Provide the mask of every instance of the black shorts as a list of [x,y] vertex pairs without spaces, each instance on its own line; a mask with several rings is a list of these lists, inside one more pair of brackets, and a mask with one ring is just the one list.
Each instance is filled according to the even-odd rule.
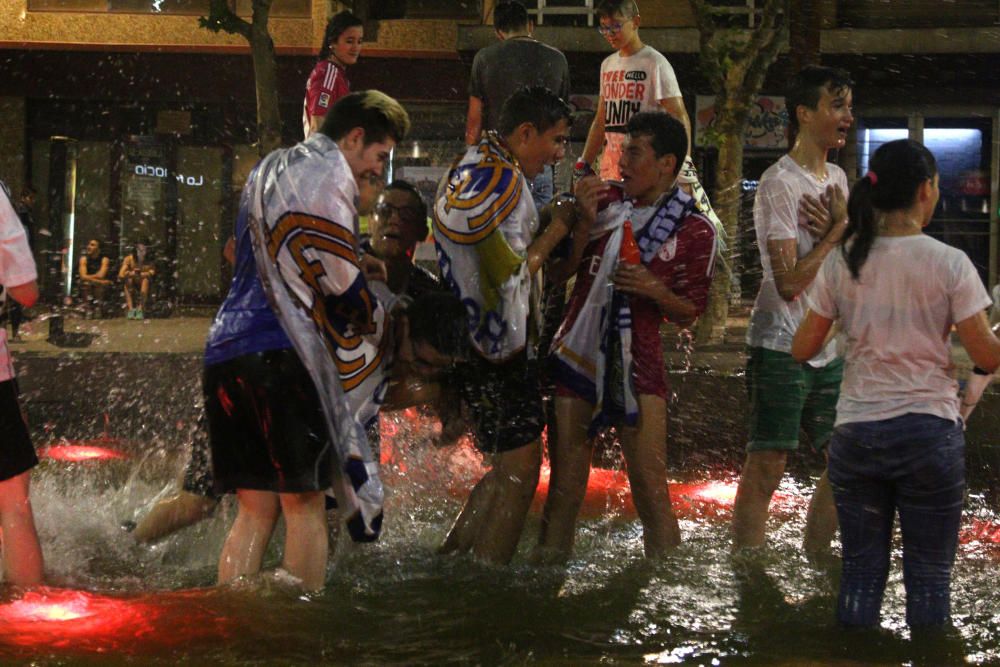
[[220,498],[214,491],[214,481],[211,464],[211,450],[208,429],[208,420],[204,410],[199,417],[191,438],[191,449],[184,473],[182,484],[182,489],[187,492],[209,498]]
[[245,355],[204,369],[203,386],[208,422],[215,493],[222,494],[241,488],[287,493],[322,491],[331,485],[332,452],[317,392],[307,371],[294,350],[287,349]]
[[21,474],[38,464],[38,460],[20,409],[17,384],[15,378],[0,383],[0,481],[5,481]]
[[474,431],[477,448],[486,453],[496,453],[510,451],[532,443],[541,435],[545,422],[537,361],[527,359],[527,354],[523,352],[509,360],[501,363],[493,363],[477,356],[459,366],[453,372],[461,395],[468,405],[474,418]]

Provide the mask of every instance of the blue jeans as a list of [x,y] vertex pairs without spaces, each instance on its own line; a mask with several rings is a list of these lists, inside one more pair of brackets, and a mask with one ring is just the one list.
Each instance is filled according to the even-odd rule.
[[837,614],[839,623],[851,626],[877,626],[890,563],[890,551],[895,513],[899,512],[902,537],[907,624],[913,627],[946,625],[950,620],[950,575],[956,552],[965,488],[964,434],[961,424],[926,414],[908,414],[881,421],[849,423],[836,427],[830,444],[828,469],[840,523],[843,552],[843,567]]

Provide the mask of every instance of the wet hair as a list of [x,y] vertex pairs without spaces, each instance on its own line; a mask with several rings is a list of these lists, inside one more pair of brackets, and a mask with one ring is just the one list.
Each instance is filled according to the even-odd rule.
[[673,176],[678,174],[684,163],[687,153],[688,143],[686,131],[684,125],[670,114],[659,112],[641,112],[631,117],[626,126],[626,134],[633,136],[645,136],[649,137],[652,148],[657,158],[667,155],[673,155],[677,158]]
[[363,26],[363,21],[350,12],[345,10],[331,17],[327,24],[321,49],[318,56],[319,61],[328,59],[332,51],[333,45],[346,30],[353,27]]
[[516,0],[510,0],[512,1],[499,3],[494,10],[494,29],[498,32],[508,32],[522,30],[528,26],[529,18],[527,10],[523,4]]
[[875,151],[870,160],[868,175],[856,182],[851,191],[848,203],[849,222],[842,240],[842,253],[853,278],[857,280],[876,236],[879,214],[909,208],[915,201],[919,187],[938,173],[935,157],[924,145],[909,139],[902,139],[885,143]]
[[507,136],[514,132],[518,126],[525,122],[531,123],[539,133],[545,132],[562,120],[571,121],[572,108],[556,94],[543,86],[523,87],[515,93],[502,105],[498,123],[498,130],[502,136]]
[[618,16],[628,20],[633,18],[639,14],[637,3],[633,0],[603,0],[595,9],[595,14],[598,19],[605,18],[612,19]]
[[842,69],[815,65],[808,65],[799,71],[793,79],[786,91],[786,107],[789,119],[789,131],[792,143],[799,130],[799,122],[797,116],[797,109],[800,105],[811,109],[816,109],[824,89],[837,93],[853,87],[853,83],[848,72]]
[[407,317],[409,321],[409,333],[412,343],[425,342],[443,355],[464,359],[468,357],[470,347],[468,325],[469,317],[465,306],[459,298],[450,292],[436,291],[422,295],[414,300],[407,308]]
[[423,233],[420,239],[422,241],[426,239],[430,232],[430,228],[427,221],[428,215],[427,206],[419,190],[409,182],[401,179],[397,179],[390,183],[384,188],[384,193],[394,189],[408,193],[412,198],[424,221]]
[[398,143],[406,136],[410,127],[410,121],[407,113],[398,101],[378,91],[369,90],[351,93],[339,99],[328,112],[319,131],[336,141],[344,137],[354,128],[361,127],[365,133],[364,145],[384,141],[388,136]]

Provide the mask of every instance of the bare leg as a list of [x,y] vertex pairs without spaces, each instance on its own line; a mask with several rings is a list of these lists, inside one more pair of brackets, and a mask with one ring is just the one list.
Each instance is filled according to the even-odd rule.
[[123,283],[123,288],[127,309],[130,311],[134,310],[134,302],[132,294],[131,286],[132,278],[127,278]]
[[2,530],[2,553],[5,578],[8,583],[20,586],[31,586],[41,584],[43,575],[43,558],[34,523],[29,497],[29,486],[30,472],[24,472],[12,478],[0,482],[0,530]]
[[498,454],[495,458],[492,498],[485,519],[478,532],[472,553],[477,559],[488,563],[501,564],[509,563],[515,553],[525,520],[537,486],[541,459],[541,440],[537,439],[531,443],[517,449]]
[[438,554],[463,553],[468,552],[474,544],[485,519],[493,498],[495,470],[490,470],[475,486],[459,515],[456,519],[444,541],[438,550]]
[[240,489],[237,493],[239,505],[238,514],[226,540],[220,557],[218,583],[223,584],[242,576],[259,572],[264,553],[272,535],[279,513],[279,502],[277,494],[271,492]]
[[644,549],[647,557],[654,558],[661,556],[680,544],[681,538],[678,522],[672,508],[667,479],[666,455],[667,449],[667,409],[665,400],[657,396],[643,394],[638,397],[639,407],[639,421],[635,428],[627,427],[622,429],[622,443],[634,503],[643,526]]
[[324,587],[329,544],[324,496],[324,492],[279,494],[282,512],[285,518],[286,532],[284,553],[282,566],[285,570],[302,581],[303,588],[310,591],[320,590]]
[[803,546],[804,550],[813,554],[821,554],[829,551],[830,545],[838,526],[838,520],[832,490],[826,469],[818,481],[810,502],[807,513]]
[[141,542],[150,542],[158,540],[181,529],[194,524],[209,516],[217,506],[219,501],[214,498],[203,496],[182,490],[176,494],[157,503],[138,524],[133,533],[135,539]]
[[585,496],[590,471],[593,443],[586,435],[594,406],[579,398],[555,397],[555,412],[557,423],[557,439],[550,451],[551,475],[548,494],[544,508],[538,545],[532,557],[533,561],[540,564],[562,563],[569,559],[572,552],[575,535],[575,523]]
[[140,286],[140,304],[139,308],[142,310],[145,310],[148,299],[150,288],[150,278],[142,278]]
[[749,451],[741,474],[734,506],[733,521],[734,548],[763,546],[765,539],[765,529],[770,501],[784,473],[787,457],[786,451],[771,450]]

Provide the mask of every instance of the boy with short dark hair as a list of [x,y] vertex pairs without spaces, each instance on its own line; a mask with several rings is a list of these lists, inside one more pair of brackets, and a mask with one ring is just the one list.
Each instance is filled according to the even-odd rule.
[[659,557],[680,542],[679,528],[671,506],[666,469],[667,389],[659,328],[664,318],[682,327],[690,326],[705,308],[715,263],[716,231],[711,221],[698,212],[693,198],[675,184],[688,145],[684,126],[672,116],[660,113],[639,113],[630,118],[619,164],[625,197],[598,212],[592,194],[602,186],[594,175],[581,180],[577,191],[585,221],[577,226],[569,266],[579,266],[565,317],[551,348],[555,362],[557,430],[551,453],[552,473],[535,560],[546,563],[566,561],[572,551],[577,516],[585,494],[590,467],[593,435],[609,425],[618,425],[633,498],[642,524],[646,556]]
[[[749,443],[736,497],[733,519],[734,545],[743,548],[763,545],[769,502],[783,475],[789,451],[798,449],[800,428],[806,431],[814,450],[822,452],[832,433],[843,367],[832,340],[806,364],[798,364],[791,356],[792,339],[806,311],[799,295],[812,283],[825,257],[838,245],[847,220],[830,221],[823,200],[831,188],[848,189],[846,174],[840,167],[827,161],[829,151],[844,147],[853,120],[851,81],[847,72],[829,67],[809,66],[800,71],[790,86],[786,98],[791,134],[796,138],[789,152],[763,173],[754,202],[754,221],[764,274],[748,327],[747,385],[750,393]],[[829,547],[837,522],[830,486],[824,471],[810,504],[803,547],[813,553]]]
[[558,206],[550,224],[539,233],[539,217],[527,182],[563,155],[569,132],[570,108],[555,94],[542,86],[518,91],[504,105],[500,115],[499,132],[487,132],[455,162],[440,184],[435,205],[433,230],[443,281],[467,306],[472,359],[458,368],[453,382],[473,413],[476,447],[492,457],[493,468],[476,485],[440,550],[445,553],[471,550],[478,559],[506,564],[513,557],[537,483],[541,459],[541,434],[544,422],[535,349],[539,326],[540,268],[556,245],[571,229],[573,216],[566,206]]

